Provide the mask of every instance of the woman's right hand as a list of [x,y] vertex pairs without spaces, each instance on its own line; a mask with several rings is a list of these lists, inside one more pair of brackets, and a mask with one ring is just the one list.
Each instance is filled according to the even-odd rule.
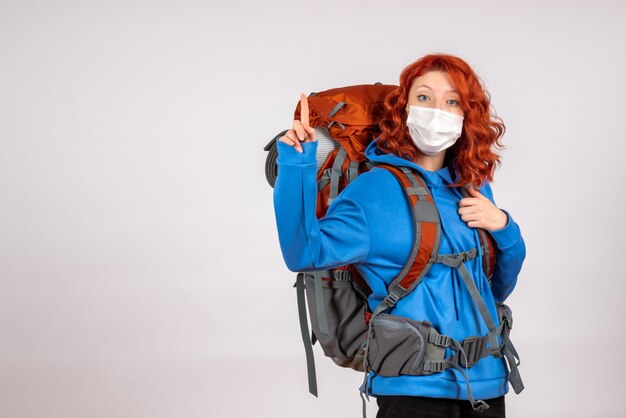
[[294,119],[293,128],[287,131],[285,135],[279,138],[278,140],[294,147],[299,152],[303,152],[300,142],[312,142],[316,140],[316,136],[315,129],[309,126],[309,109],[307,96],[303,93],[301,93],[300,102],[300,114],[301,120]]

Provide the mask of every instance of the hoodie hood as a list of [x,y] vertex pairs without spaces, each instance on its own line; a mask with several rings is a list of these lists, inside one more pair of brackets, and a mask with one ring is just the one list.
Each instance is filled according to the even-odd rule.
[[[454,183],[449,166],[445,166],[439,170],[433,171],[427,170],[415,163],[393,154],[386,153],[380,150],[377,145],[378,138],[376,138],[368,145],[365,151],[365,155],[368,160],[379,163],[385,163],[396,166],[403,166],[412,168],[418,170],[422,175],[428,186],[433,187],[440,187],[443,182],[450,184]],[[454,170],[454,178],[457,178],[458,171]]]

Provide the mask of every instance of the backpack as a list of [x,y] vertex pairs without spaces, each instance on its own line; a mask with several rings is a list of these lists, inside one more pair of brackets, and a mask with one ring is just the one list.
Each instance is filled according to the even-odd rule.
[[[387,288],[388,294],[372,313],[367,300],[372,291],[353,264],[326,270],[297,273],[296,284],[300,327],[307,360],[309,391],[317,397],[317,385],[312,345],[319,341],[325,355],[341,366],[366,373],[361,392],[367,397],[368,375],[371,370],[382,376],[425,375],[442,372],[449,367],[457,368],[466,378],[468,397],[476,411],[488,409],[486,402],[474,400],[467,376],[467,369],[486,356],[505,357],[509,367],[508,379],[517,394],[524,387],[518,371],[519,357],[509,338],[512,321],[511,311],[504,303],[497,303],[499,324],[495,324],[468,271],[463,263],[475,257],[482,256],[483,268],[491,286],[491,278],[495,264],[496,246],[492,237],[483,229],[478,228],[481,247],[454,254],[438,254],[438,249],[441,231],[439,215],[430,192],[420,173],[414,169],[367,161],[364,152],[368,144],[380,134],[379,124],[384,114],[384,98],[398,87],[376,83],[372,85],[356,85],[314,93],[309,96],[310,124],[316,131],[318,143],[317,203],[316,216],[322,219],[333,199],[359,175],[375,166],[390,171],[403,187],[405,196],[414,216],[414,240],[411,254],[404,267]],[[442,335],[427,321],[418,321],[388,313],[400,299],[410,293],[421,281],[433,263],[443,263],[458,269],[489,330],[487,335],[469,337],[461,341]],[[272,188],[278,173],[276,142],[287,130],[274,137],[264,148],[268,153],[266,161],[266,177]],[[446,347],[455,350],[454,355],[444,359]],[[294,119],[301,119],[299,102],[294,113]],[[312,331],[310,336],[307,319],[307,305]],[[467,190],[461,186],[460,191],[464,197],[469,197]]]

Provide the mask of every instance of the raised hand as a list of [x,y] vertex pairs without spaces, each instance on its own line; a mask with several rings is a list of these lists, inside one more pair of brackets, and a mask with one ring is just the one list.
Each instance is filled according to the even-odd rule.
[[301,93],[300,100],[300,114],[301,120],[294,120],[293,127],[292,129],[288,130],[286,134],[278,139],[278,140],[294,147],[299,152],[303,151],[300,142],[311,142],[316,140],[316,136],[315,129],[309,126],[309,109],[307,96],[303,93]]

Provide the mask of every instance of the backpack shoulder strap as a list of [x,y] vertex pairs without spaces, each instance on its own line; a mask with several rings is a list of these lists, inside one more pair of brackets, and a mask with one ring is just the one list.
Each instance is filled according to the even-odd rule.
[[378,167],[388,170],[401,184],[412,214],[414,222],[414,241],[410,256],[402,270],[389,286],[387,297],[381,301],[374,311],[372,317],[394,306],[398,300],[410,293],[421,281],[435,260],[440,241],[441,229],[439,214],[435,203],[425,182],[417,172],[405,167],[397,167],[387,164],[377,164]]
[[[495,265],[496,249],[495,241],[487,231],[482,228],[477,228],[481,247],[481,252],[483,263],[483,270],[488,280],[490,287],[492,286],[491,279]],[[471,197],[465,187],[459,187],[460,191],[463,197]]]

